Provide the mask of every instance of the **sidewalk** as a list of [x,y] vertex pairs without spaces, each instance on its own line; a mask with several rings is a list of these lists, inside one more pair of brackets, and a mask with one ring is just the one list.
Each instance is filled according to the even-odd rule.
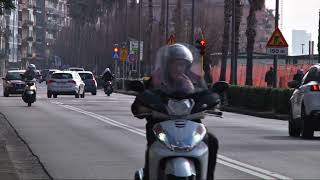
[[0,112],[0,179],[14,180],[23,179],[52,179],[47,175],[46,171],[41,164],[37,156],[34,155],[26,143],[20,137],[15,130]]

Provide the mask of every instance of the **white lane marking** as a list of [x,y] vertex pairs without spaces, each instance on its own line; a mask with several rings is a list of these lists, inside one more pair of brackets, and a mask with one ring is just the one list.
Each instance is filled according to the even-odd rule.
[[231,159],[222,155],[218,155],[218,158],[223,160],[227,162],[229,162],[235,164],[239,166],[245,167],[245,168],[253,170],[259,172],[263,173],[269,176],[275,177],[279,179],[292,179],[287,177],[273,172],[259,168],[245,163],[243,163],[239,161]]
[[217,159],[217,163],[219,163],[226,166],[233,168],[246,173],[249,174],[253,175],[257,177],[259,177],[263,179],[269,180],[273,180],[276,178],[269,176],[265,175],[255,171],[239,166],[228,162],[224,161],[220,159]]
[[[260,178],[268,180],[271,179],[283,179],[289,180],[293,179],[291,178],[260,168],[238,161],[232,159],[219,154],[218,153],[218,157],[217,162],[224,165],[252,175]],[[63,103],[53,101],[52,103],[56,104],[65,108],[71,110],[81,113],[88,116],[92,117],[101,121],[109,124],[129,131],[142,136],[145,137],[146,135],[145,136],[146,131],[119,122],[111,119],[107,117],[103,116],[77,108],[69,105],[63,105]]]

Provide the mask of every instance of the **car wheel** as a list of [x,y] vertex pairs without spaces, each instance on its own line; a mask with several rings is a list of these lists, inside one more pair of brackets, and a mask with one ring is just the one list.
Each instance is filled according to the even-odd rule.
[[57,96],[59,95],[55,94],[54,93],[53,98],[57,98]]
[[9,97],[9,93],[6,91],[4,91],[3,94],[4,97]]
[[313,131],[312,124],[310,122],[310,117],[306,115],[305,111],[305,107],[303,105],[301,112],[301,134],[302,138],[307,139],[308,139],[312,138],[314,134],[314,129]]
[[79,98],[79,93],[77,93],[76,95],[75,93],[75,98]]
[[297,123],[293,117],[292,112],[292,108],[290,108],[290,111],[288,124],[289,136],[294,137],[299,137],[301,132],[301,130]]
[[50,98],[52,98],[52,93],[48,91],[47,93],[47,97]]
[[97,95],[97,94],[96,90],[95,92],[90,93],[93,95]]
[[82,98],[86,97],[85,96],[85,92],[82,92],[84,93],[79,96]]

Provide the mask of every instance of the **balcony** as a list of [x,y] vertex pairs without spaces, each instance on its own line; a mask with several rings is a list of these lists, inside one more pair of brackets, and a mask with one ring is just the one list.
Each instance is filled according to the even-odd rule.
[[35,24],[35,22],[31,20],[24,20],[22,24],[22,27],[34,26]]

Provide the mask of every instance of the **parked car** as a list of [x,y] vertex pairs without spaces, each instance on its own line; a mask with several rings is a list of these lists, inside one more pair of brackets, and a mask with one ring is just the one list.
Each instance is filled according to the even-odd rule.
[[23,79],[21,78],[23,77],[19,76],[25,72],[25,70],[10,70],[12,71],[8,71],[6,75],[3,79],[3,96],[5,97],[9,97],[11,93],[12,94],[22,94],[23,91],[25,86],[25,82],[21,80]]
[[66,70],[71,71],[85,71],[85,69],[83,68],[75,67],[71,67]]
[[61,70],[55,69],[49,69],[46,75],[46,76],[45,80],[47,85],[48,81],[49,79],[50,81],[51,75],[55,72],[57,72]]
[[85,92],[91,92],[92,95],[96,95],[97,93],[97,82],[94,76],[93,77],[93,73],[89,71],[79,71],[78,73],[83,81],[84,81],[85,85]]
[[47,97],[50,98],[53,96],[55,99],[59,95],[75,95],[76,98],[80,98],[78,97],[84,98],[85,96],[85,84],[78,73],[73,71],[59,71],[54,73],[53,73],[51,77],[48,81],[47,88]]
[[289,87],[296,88],[290,99],[290,116],[288,128],[289,130],[289,135],[296,137],[301,135],[303,139],[304,138],[312,138],[314,134],[314,131],[320,131],[320,64],[311,67],[308,71],[304,76],[301,83],[296,81],[292,81],[288,83]]

